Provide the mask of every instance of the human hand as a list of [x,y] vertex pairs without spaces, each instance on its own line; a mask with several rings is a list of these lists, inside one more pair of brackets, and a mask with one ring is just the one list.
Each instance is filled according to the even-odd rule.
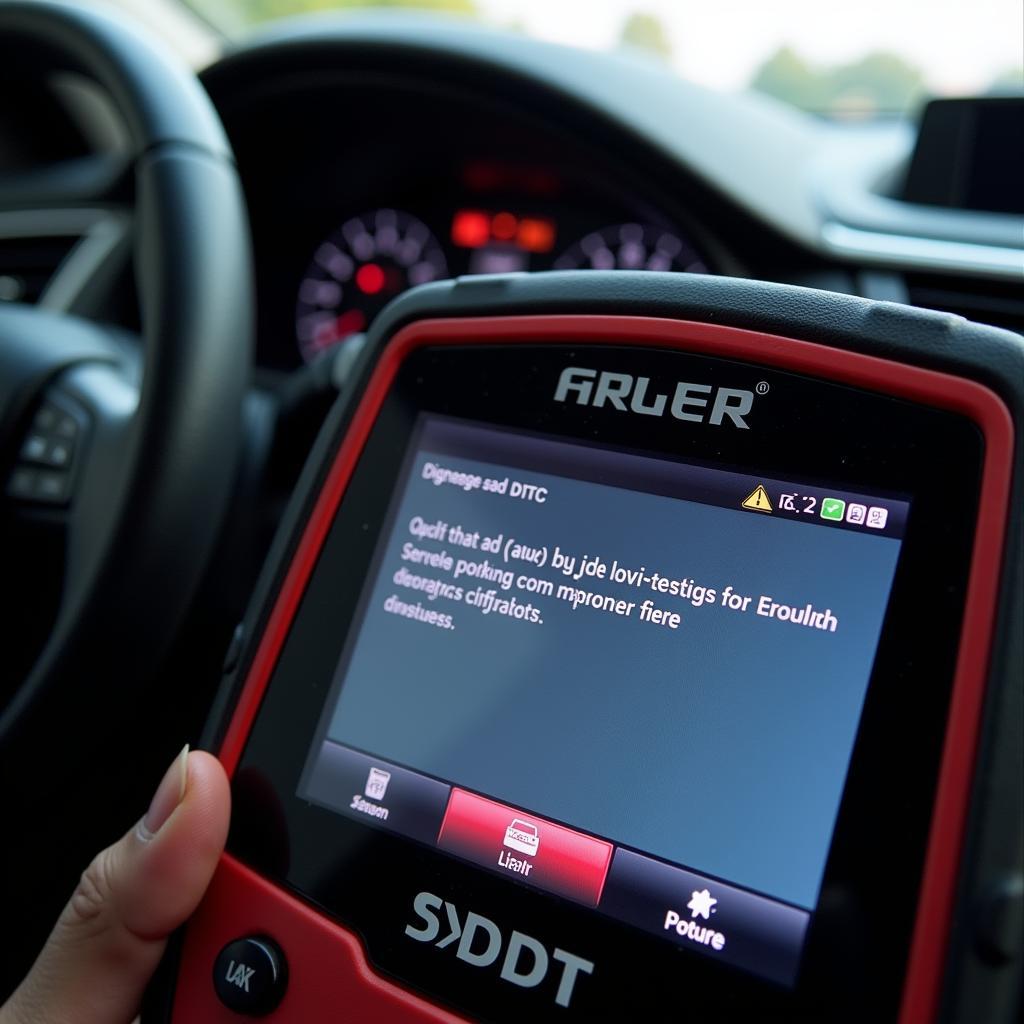
[[144,817],[120,840],[97,855],[83,875],[29,974],[0,1010],[0,1024],[127,1024],[137,1016],[146,985],[163,955],[168,936],[192,914],[209,884],[226,840],[230,811],[230,792],[225,772],[214,756],[184,749],[167,770]]

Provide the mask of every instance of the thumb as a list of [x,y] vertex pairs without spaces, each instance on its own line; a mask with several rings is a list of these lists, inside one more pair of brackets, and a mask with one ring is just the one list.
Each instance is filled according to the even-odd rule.
[[0,1011],[1,1024],[127,1024],[137,1014],[145,987],[163,954],[167,936],[186,920],[199,903],[212,876],[226,839],[230,809],[229,786],[223,769],[213,756],[185,748],[166,772],[143,819],[120,840],[97,855],[85,872],[28,976]]

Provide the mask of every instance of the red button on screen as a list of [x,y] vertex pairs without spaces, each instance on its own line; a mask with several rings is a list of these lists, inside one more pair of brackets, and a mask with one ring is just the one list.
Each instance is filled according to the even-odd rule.
[[598,905],[612,853],[611,844],[459,789],[453,789],[438,839],[439,847],[495,871],[591,906]]

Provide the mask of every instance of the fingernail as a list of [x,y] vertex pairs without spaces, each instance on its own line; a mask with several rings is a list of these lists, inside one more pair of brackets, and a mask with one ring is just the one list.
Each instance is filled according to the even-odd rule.
[[156,791],[146,814],[139,823],[137,831],[140,838],[144,841],[150,841],[166,822],[183,798],[186,791],[189,745],[186,744],[167,770]]

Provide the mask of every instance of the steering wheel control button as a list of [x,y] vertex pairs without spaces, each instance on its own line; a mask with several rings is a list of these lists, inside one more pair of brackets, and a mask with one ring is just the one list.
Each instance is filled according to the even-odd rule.
[[72,449],[69,442],[61,440],[53,442],[47,444],[42,459],[45,464],[51,467],[58,468],[63,468],[69,465],[72,457]]
[[67,500],[69,488],[69,477],[67,473],[51,471],[41,471],[37,474],[35,498],[39,501],[49,503],[60,504]]
[[30,429],[21,446],[17,463],[8,481],[7,494],[19,500],[52,505],[67,504],[71,493],[71,471],[73,467],[76,445],[82,425],[74,414],[49,400],[36,413]]
[[51,432],[55,426],[58,418],[62,414],[54,405],[47,403],[42,406],[36,415],[34,422],[34,429],[45,434]]
[[54,433],[59,437],[70,440],[73,440],[77,435],[79,427],[74,417],[66,413],[62,413],[58,418],[54,428]]
[[43,504],[56,505],[66,504],[70,494],[70,475],[66,472],[31,468],[19,465],[13,471],[8,481],[7,494],[15,499]]
[[599,908],[608,915],[672,941],[684,949],[702,953],[784,985],[794,984],[810,916],[808,912],[618,847],[614,857]]
[[612,854],[612,844],[456,788],[452,792],[438,841],[440,847],[477,864],[589,906],[598,906]]
[[218,997],[225,1006],[238,1013],[250,1016],[262,1016],[268,1014],[279,1005],[287,987],[287,965],[284,955],[275,942],[264,936],[251,936],[238,939],[230,943],[219,953],[213,967],[213,982]]
[[35,496],[38,471],[20,465],[13,470],[8,482],[7,492],[10,497],[22,500],[32,500]]
[[77,438],[80,428],[80,424],[74,415],[52,402],[46,402],[39,410],[34,419],[31,432],[51,440],[56,439],[73,442]]
[[49,440],[45,435],[37,433],[31,433],[26,439],[22,447],[20,454],[20,458],[27,462],[41,463],[45,462],[45,457],[49,444]]

